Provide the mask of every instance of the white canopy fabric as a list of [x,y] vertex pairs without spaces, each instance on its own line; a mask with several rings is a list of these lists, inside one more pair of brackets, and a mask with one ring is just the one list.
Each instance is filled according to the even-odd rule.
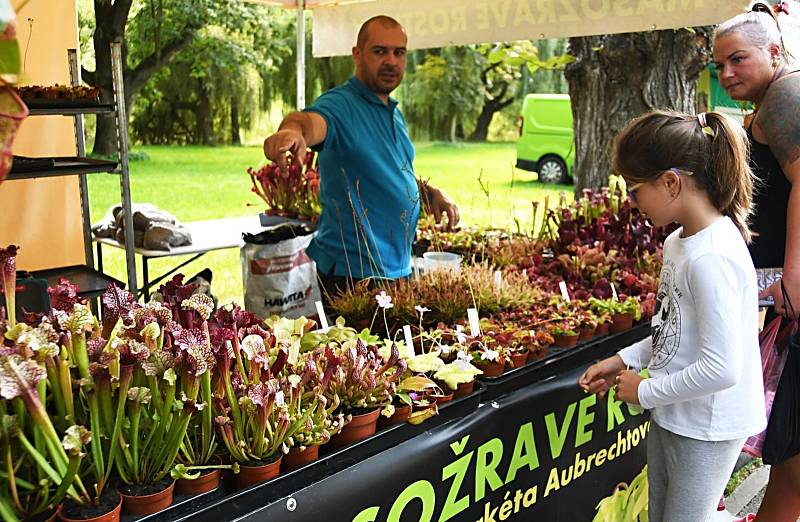
[[408,34],[410,48],[428,48],[489,42],[633,32],[716,24],[748,9],[751,0],[450,0],[378,0],[333,4],[322,0],[314,2],[308,0],[305,7],[314,9],[313,56],[330,56],[350,54],[357,30],[364,21],[377,14],[385,14],[395,18],[404,25]]
[[[304,32],[303,10],[312,10],[314,19],[313,54],[318,57],[350,54],[359,27],[367,19],[378,14],[393,16],[404,25],[409,37],[409,48],[426,48],[492,42],[619,33],[667,29],[717,24],[748,9],[753,0],[412,0],[247,0],[251,2],[293,9],[298,11],[298,109],[304,106],[304,85],[305,50],[301,36]],[[799,58],[800,34],[796,29],[800,26],[800,1],[793,0],[789,2],[793,12],[784,29],[787,47]]]

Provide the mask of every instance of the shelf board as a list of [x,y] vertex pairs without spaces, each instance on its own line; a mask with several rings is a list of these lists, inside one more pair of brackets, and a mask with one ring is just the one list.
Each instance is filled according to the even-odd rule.
[[76,157],[57,157],[53,158],[34,158],[44,160],[52,160],[52,166],[46,167],[27,165],[21,162],[14,162],[10,171],[6,179],[8,180],[64,176],[85,173],[108,172],[113,172],[117,169],[118,162],[88,158]]
[[53,287],[57,285],[60,278],[65,278],[78,287],[78,296],[89,298],[97,296],[105,292],[109,284],[114,283],[120,288],[124,288],[125,284],[110,276],[84,265],[77,265],[75,266],[63,267],[31,272],[32,276],[43,278],[47,280],[48,287]]
[[113,113],[115,109],[114,104],[110,103],[102,103],[90,100],[61,100],[39,99],[22,100],[28,108],[30,115],[62,115],[69,116],[81,114],[94,114]]

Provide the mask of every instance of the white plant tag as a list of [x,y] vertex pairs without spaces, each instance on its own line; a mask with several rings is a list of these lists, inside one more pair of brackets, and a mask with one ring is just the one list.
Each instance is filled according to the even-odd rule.
[[323,305],[321,301],[315,301],[315,305],[320,321],[320,325],[323,331],[323,332],[327,332],[330,328],[324,310]]
[[494,277],[494,285],[495,289],[499,291],[502,290],[503,284],[502,276],[502,272],[500,271],[495,271],[493,275]]
[[476,308],[469,308],[467,311],[468,320],[471,333],[472,337],[476,337],[480,335],[480,325],[478,312]]
[[416,354],[415,353],[413,338],[411,333],[411,329],[409,325],[404,325],[403,328],[404,337],[408,356],[410,358],[414,358]]
[[559,284],[559,288],[561,292],[561,294],[563,298],[567,303],[571,303],[571,301],[567,288],[566,284],[564,281],[560,281]]
[[611,283],[612,297],[614,301],[619,301],[618,295],[615,286],[613,282]]

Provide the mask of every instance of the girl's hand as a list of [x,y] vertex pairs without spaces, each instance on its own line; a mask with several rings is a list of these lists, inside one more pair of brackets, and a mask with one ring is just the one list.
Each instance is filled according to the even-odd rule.
[[601,398],[615,383],[615,379],[619,372],[625,369],[625,364],[619,356],[615,355],[591,366],[582,374],[578,381],[579,386],[587,392],[592,393],[597,393]]
[[638,390],[639,384],[645,379],[634,371],[628,370],[623,370],[616,377],[615,398],[629,404],[640,405],[638,397]]

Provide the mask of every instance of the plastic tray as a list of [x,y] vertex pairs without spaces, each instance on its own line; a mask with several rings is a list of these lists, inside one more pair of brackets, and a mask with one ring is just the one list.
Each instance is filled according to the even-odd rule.
[[142,517],[123,515],[121,521],[208,521],[233,520],[286,496],[326,477],[442,424],[462,417],[475,411],[481,401],[481,395],[487,387],[478,381],[472,394],[456,399],[439,407],[439,414],[418,425],[404,423],[384,429],[366,439],[327,453],[321,451],[319,459],[302,467],[280,475],[274,479],[237,491],[231,473],[223,473],[221,485],[217,490],[196,496],[176,495],[172,506],[158,513]]
[[578,345],[574,348],[561,348],[551,349],[549,355],[544,359],[529,363],[521,367],[508,370],[498,377],[479,377],[479,381],[484,383],[487,388],[482,395],[482,400],[487,401],[533,383],[538,382],[566,370],[588,363],[617,351],[622,348],[646,337],[650,332],[650,322],[644,321],[626,331],[606,336]]

